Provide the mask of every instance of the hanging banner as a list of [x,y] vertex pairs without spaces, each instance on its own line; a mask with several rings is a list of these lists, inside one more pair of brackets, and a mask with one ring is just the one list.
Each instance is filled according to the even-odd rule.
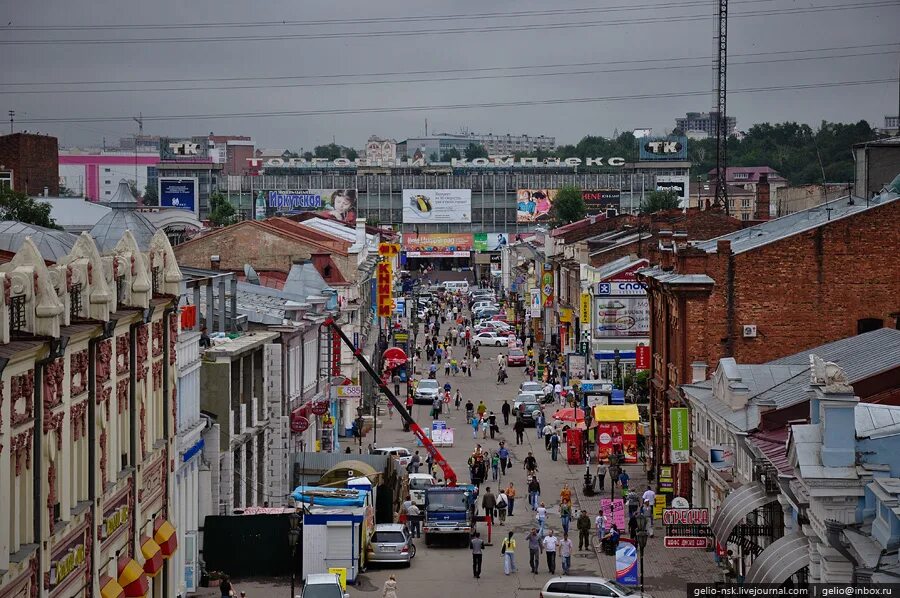
[[546,308],[553,308],[554,292],[554,279],[553,266],[550,262],[543,263],[543,271],[541,277],[541,286],[540,286],[542,306]]
[[591,309],[591,293],[581,293],[580,310],[580,322],[583,330],[590,329],[592,307]]
[[635,356],[636,356],[635,366],[636,370],[648,370],[651,368],[650,363],[651,352],[649,346],[640,344],[636,348]]
[[690,425],[689,412],[687,408],[670,408],[670,434],[671,462],[674,464],[689,463],[690,457],[689,435]]
[[376,271],[376,277],[377,287],[376,291],[377,307],[377,313],[379,317],[391,317],[393,309],[392,300],[392,285],[393,279],[392,268],[390,262],[386,261],[378,263]]
[[638,585],[638,564],[637,551],[635,545],[629,542],[621,541],[617,549],[615,558],[616,564],[616,581],[623,585],[630,586],[634,586]]
[[470,257],[474,242],[472,233],[406,233],[403,237],[403,249],[409,258],[428,257]]
[[530,289],[529,291],[531,299],[530,306],[530,314],[532,318],[539,318],[541,315],[541,294],[539,289]]

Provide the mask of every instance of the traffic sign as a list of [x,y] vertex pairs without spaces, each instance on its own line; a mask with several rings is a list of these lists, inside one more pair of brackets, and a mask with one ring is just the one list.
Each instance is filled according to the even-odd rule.
[[586,341],[583,341],[579,343],[579,353],[586,355],[589,354],[589,345],[590,343]]

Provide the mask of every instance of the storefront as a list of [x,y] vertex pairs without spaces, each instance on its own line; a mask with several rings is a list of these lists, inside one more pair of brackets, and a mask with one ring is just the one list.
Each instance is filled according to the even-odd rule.
[[90,557],[92,536],[89,521],[84,518],[80,527],[66,537],[55,543],[50,555],[48,588],[50,597],[78,598],[91,595],[91,584]]
[[599,460],[607,460],[610,454],[617,453],[624,454],[624,463],[638,463],[638,430],[639,414],[637,406],[633,404],[627,405],[602,405],[593,407],[593,416],[596,423],[596,434]]

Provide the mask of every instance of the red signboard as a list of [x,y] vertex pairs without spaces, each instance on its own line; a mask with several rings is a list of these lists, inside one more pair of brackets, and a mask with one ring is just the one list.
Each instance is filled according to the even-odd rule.
[[709,525],[710,521],[709,516],[709,510],[706,508],[698,508],[678,509],[673,508],[664,510],[662,519],[664,525]]
[[290,424],[291,431],[295,433],[301,433],[305,431],[309,428],[310,424],[309,420],[305,417],[297,415],[296,417],[292,413]]
[[636,281],[635,273],[640,270],[649,267],[649,261],[645,259],[641,259],[636,262],[624,270],[603,279],[603,282],[612,281],[620,281],[625,282],[632,281]]
[[669,536],[665,536],[664,541],[664,546],[667,548],[706,548],[708,543],[708,539],[704,537]]
[[636,347],[636,361],[635,366],[636,370],[650,370],[650,362],[651,354],[650,347],[645,345],[640,345]]
[[313,414],[318,415],[323,415],[328,412],[329,402],[323,400],[319,400],[313,402],[311,406],[311,410]]

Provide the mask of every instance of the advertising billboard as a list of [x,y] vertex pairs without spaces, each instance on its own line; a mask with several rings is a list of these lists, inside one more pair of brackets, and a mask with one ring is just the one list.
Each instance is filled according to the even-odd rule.
[[508,244],[508,235],[505,233],[474,233],[474,249],[478,252],[497,252],[502,250],[502,248]]
[[582,192],[582,197],[585,204],[587,217],[600,214],[604,214],[610,209],[614,209],[618,212],[620,208],[621,195],[621,191],[616,189],[584,189]]
[[473,247],[473,235],[469,233],[454,234],[450,233],[433,233],[425,234],[405,233],[403,237],[403,248],[408,258],[425,257],[469,257]]
[[161,177],[158,179],[159,190],[158,188],[159,205],[162,207],[170,207],[183,209],[196,212],[198,204],[198,191],[199,187],[197,178],[173,178]]
[[208,151],[208,142],[206,137],[198,137],[196,138],[161,138],[159,152],[160,160],[166,162],[210,162]]
[[650,313],[649,302],[646,296],[638,296],[630,297],[623,296],[606,298],[597,297],[595,308],[594,333],[597,338],[648,336],[650,328]]
[[656,189],[659,191],[673,191],[678,195],[679,201],[679,208],[686,208],[688,205],[689,193],[690,189],[689,176],[683,175],[658,175],[656,178]]
[[291,212],[320,211],[336,220],[352,226],[356,225],[357,203],[357,189],[353,188],[345,189],[310,189],[294,191],[268,191],[265,195],[268,210],[275,212]]
[[608,458],[611,453],[624,453],[624,463],[634,463],[638,462],[637,439],[637,427],[635,422],[598,422],[597,427],[598,449],[598,455],[601,460]]
[[517,208],[516,221],[520,223],[547,221],[551,219],[551,210],[553,201],[557,193],[557,189],[517,189]]
[[471,223],[471,189],[404,189],[402,193],[403,217],[403,224],[452,223]]
[[548,262],[543,265],[540,284],[541,298],[543,307],[548,308],[552,308],[554,299],[554,276],[552,263]]
[[646,137],[639,140],[639,159],[642,161],[659,161],[663,160],[678,161],[683,161],[687,160],[687,138],[682,136],[671,136],[667,137]]
[[670,408],[670,433],[671,463],[675,464],[688,463],[690,460],[690,444],[689,439],[690,423],[689,408]]

